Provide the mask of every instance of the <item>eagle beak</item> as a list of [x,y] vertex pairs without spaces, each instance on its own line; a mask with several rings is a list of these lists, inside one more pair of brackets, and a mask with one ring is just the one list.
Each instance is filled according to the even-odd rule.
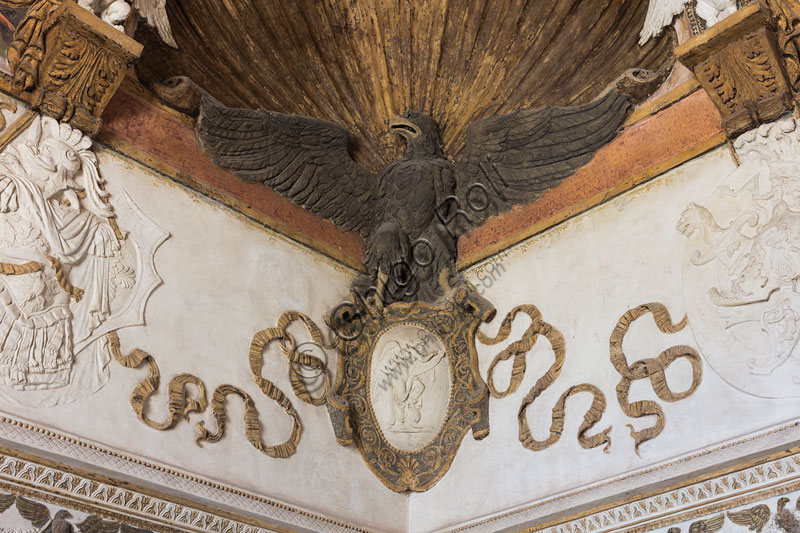
[[391,119],[389,123],[389,130],[402,136],[407,139],[414,138],[419,135],[419,130],[416,125],[401,115],[398,115]]

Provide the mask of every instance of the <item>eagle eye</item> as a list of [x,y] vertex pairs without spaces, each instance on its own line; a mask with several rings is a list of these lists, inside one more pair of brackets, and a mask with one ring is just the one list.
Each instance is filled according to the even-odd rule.
[[390,127],[394,130],[404,130],[414,134],[418,133],[416,129],[413,127],[409,125],[405,124],[395,124]]

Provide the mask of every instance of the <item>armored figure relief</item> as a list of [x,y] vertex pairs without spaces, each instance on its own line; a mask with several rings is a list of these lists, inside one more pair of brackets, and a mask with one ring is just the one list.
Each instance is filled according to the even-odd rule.
[[[69,384],[77,344],[88,338],[111,315],[111,304],[119,287],[132,287],[136,278],[133,270],[121,262],[121,243],[110,220],[114,215],[113,208],[107,204],[90,139],[68,126],[44,117],[35,121],[29,132],[0,155],[0,262],[3,272],[0,276],[0,375],[7,386],[23,390],[56,388]],[[93,343],[93,357],[101,370],[110,358],[103,341]]]

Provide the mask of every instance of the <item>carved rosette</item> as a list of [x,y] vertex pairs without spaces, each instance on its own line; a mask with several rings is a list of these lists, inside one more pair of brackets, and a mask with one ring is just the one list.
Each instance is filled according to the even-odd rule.
[[[71,1],[66,1],[51,11],[41,24],[44,35],[44,50],[38,50],[38,46],[32,42],[27,47],[37,47],[35,56],[42,56],[35,76],[27,73],[21,77],[15,72],[20,97],[30,102],[33,108],[62,122],[66,122],[90,135],[96,134],[101,124],[100,116],[124,78],[129,65],[139,57],[143,46]],[[24,62],[16,68],[37,68],[35,62],[31,65]]]
[[717,25],[677,47],[675,52],[680,61],[694,72],[699,81],[721,113],[723,129],[728,136],[732,137],[759,125],[776,119],[792,108],[792,89],[787,79],[776,35],[769,25],[770,15],[762,9],[759,3],[754,2],[747,5]]
[[488,388],[479,374],[475,346],[475,332],[481,321],[453,304],[439,306],[416,302],[411,304],[397,303],[384,309],[382,315],[366,315],[362,317],[363,330],[356,338],[340,345],[337,383],[327,399],[329,412],[337,439],[343,445],[355,444],[371,469],[385,485],[395,491],[425,491],[434,485],[447,471],[463,438],[471,428],[476,440],[485,437],[489,431],[488,406],[489,399]]

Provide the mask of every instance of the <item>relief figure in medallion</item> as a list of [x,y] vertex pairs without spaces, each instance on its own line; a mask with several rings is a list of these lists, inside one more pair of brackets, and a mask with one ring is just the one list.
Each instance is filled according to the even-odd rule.
[[395,432],[414,432],[426,430],[432,431],[436,428],[421,426],[424,393],[433,383],[436,379],[436,368],[445,358],[445,350],[434,350],[430,353],[422,347],[411,345],[405,348],[396,341],[392,341],[387,348],[390,360],[389,367],[383,369],[385,377],[379,385],[387,383],[391,393],[392,406],[389,430]]

